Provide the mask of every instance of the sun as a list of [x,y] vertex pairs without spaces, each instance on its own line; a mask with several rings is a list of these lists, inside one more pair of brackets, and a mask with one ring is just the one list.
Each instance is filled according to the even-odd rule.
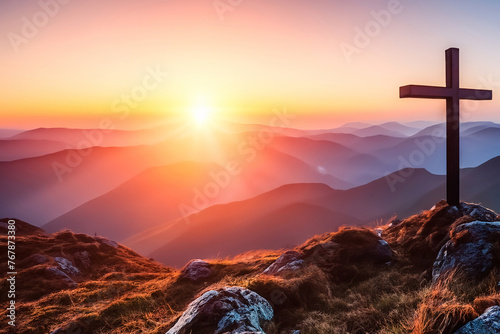
[[213,112],[212,108],[205,104],[197,104],[192,108],[191,115],[195,124],[199,125],[200,126],[206,124],[210,119]]
[[205,105],[198,105],[193,108],[192,112],[192,116],[195,122],[196,123],[200,125],[206,123],[210,117],[211,111],[209,107]]

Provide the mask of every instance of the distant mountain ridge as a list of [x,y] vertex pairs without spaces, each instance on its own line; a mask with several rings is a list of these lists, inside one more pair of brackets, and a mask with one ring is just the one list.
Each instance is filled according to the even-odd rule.
[[[5,216],[18,217],[44,226],[52,232],[67,227],[90,234],[99,233],[118,240],[144,245],[148,252],[165,245],[159,236],[169,234],[168,242],[181,237],[187,230],[179,220],[198,214],[201,227],[214,213],[204,211],[215,205],[229,205],[236,201],[246,202],[268,193],[283,197],[279,189],[288,185],[303,184],[289,189],[307,188],[306,184],[324,184],[332,191],[331,195],[304,201],[291,201],[273,208],[271,199],[261,204],[276,221],[287,215],[287,211],[296,212],[288,221],[294,224],[300,220],[298,208],[319,217],[317,226],[337,226],[337,222],[327,223],[330,216],[344,217],[353,224],[368,223],[373,219],[387,219],[393,214],[388,207],[401,215],[408,215],[444,197],[443,177],[444,167],[444,138],[438,133],[444,129],[444,124],[433,124],[411,136],[428,123],[403,124],[389,122],[380,124],[353,124],[331,130],[301,130],[249,124],[224,123],[218,128],[199,133],[180,130],[173,125],[133,131],[115,130],[106,135],[102,145],[121,144],[116,146],[96,146],[91,149],[71,150],[67,149],[47,154],[42,154],[47,147],[79,142],[85,129],[38,129],[24,132],[0,141],[0,146],[10,147],[4,154],[35,155],[28,158],[0,162],[0,187],[10,190],[0,195],[0,210]],[[462,123],[462,167],[479,167],[463,171],[464,199],[483,202],[496,209],[496,200],[500,196],[496,190],[495,157],[500,156],[500,125],[489,122]],[[214,182],[212,175],[224,175],[228,163],[236,163],[238,171],[226,181]],[[53,163],[67,164],[71,154],[71,165],[62,178],[58,179]],[[249,211],[247,217],[262,222],[263,217]],[[303,226],[302,233],[318,233],[313,227]],[[350,127],[365,134],[344,133]],[[99,217],[109,223],[99,225]],[[182,182],[184,173],[192,176]],[[370,203],[361,211],[361,203]],[[140,226],[134,222],[142,218]],[[481,175],[489,175],[488,181]],[[283,240],[284,246],[291,241]],[[157,241],[148,244],[148,239]],[[204,202],[201,206],[193,202]],[[243,231],[243,223],[238,228]]]

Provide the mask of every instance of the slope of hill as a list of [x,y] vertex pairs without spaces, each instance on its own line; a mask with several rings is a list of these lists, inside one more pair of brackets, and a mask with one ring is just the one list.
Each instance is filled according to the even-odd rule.
[[[343,191],[333,190],[323,185],[309,184],[297,184],[285,186],[249,200],[222,205],[204,210],[188,218],[191,224],[185,227],[185,220],[165,223],[152,230],[140,234],[126,240],[126,244],[169,265],[179,266],[192,257],[208,257],[216,254],[224,256],[251,249],[258,242],[246,238],[245,226],[249,221],[265,225],[266,220],[269,224],[278,225],[282,221],[287,221],[304,235],[312,233],[322,233],[318,229],[346,225],[368,224],[373,222],[386,220],[395,214],[402,217],[414,214],[422,207],[429,207],[445,195],[444,176],[430,174],[424,169],[407,169],[392,174],[363,186]],[[483,203],[499,211],[500,183],[496,173],[500,168],[500,158],[496,158],[479,167],[462,171],[462,195],[465,200]],[[271,233],[269,244],[285,246],[294,242],[293,236],[287,234],[288,224],[281,228],[282,232]],[[298,213],[291,215],[281,208],[286,207],[293,208],[295,205],[304,207],[305,216]],[[227,233],[239,240],[237,246],[226,242],[221,244],[219,238]],[[196,247],[189,246],[192,235],[199,235],[200,239],[195,242]],[[308,215],[318,217],[315,224],[309,225]],[[262,238],[263,248],[273,248],[265,243],[269,238]],[[309,193],[323,194],[321,196],[307,197]],[[189,256],[177,258],[176,254],[189,254]],[[277,202],[278,197],[286,201]],[[258,211],[252,209],[259,206]],[[221,228],[213,229],[213,225]],[[151,251],[155,246],[159,249]]]
[[[334,230],[343,225],[355,226],[389,218],[396,213],[402,216],[418,212],[419,208],[411,204],[413,198],[418,198],[436,188],[436,185],[443,181],[443,177],[433,175],[423,170],[415,170],[406,180],[403,186],[395,187],[393,192],[385,178],[363,186],[345,191],[334,190],[322,184],[290,184],[245,201],[214,206],[175,222],[169,222],[125,240],[125,244],[168,265],[180,267],[191,258],[235,255],[240,252],[253,249],[257,244],[261,248],[274,249],[296,243],[298,235],[307,236]],[[430,197],[426,198],[426,203],[433,203],[443,197],[444,187],[440,187],[441,193],[434,198]],[[228,242],[226,236],[231,236],[230,240],[239,240],[234,243]],[[158,249],[148,253],[155,245]],[[361,202],[364,210],[359,210]],[[258,239],[253,235],[258,233]]]
[[124,130],[110,129],[105,127],[93,129],[52,128],[40,128],[24,131],[8,138],[12,140],[45,140],[61,142],[74,148],[85,148],[95,146],[130,146],[149,145],[161,142],[177,132],[181,126],[178,123],[177,126],[171,124],[169,125],[161,126],[139,130]]
[[[348,189],[368,183],[405,167],[427,168],[431,173],[444,174],[444,145],[439,137],[417,135],[410,138],[397,138],[384,135],[361,137],[350,134],[339,134],[325,130],[313,131],[286,129],[276,129],[269,142],[264,143],[257,142],[261,131],[270,127],[242,125],[231,132],[226,129],[217,129],[199,134],[185,133],[154,145],[122,147],[95,147],[90,150],[66,150],[41,156],[11,161],[0,161],[0,186],[10,191],[0,194],[0,211],[7,216],[16,216],[40,225],[55,219],[88,202],[108,193],[148,168],[187,161],[225,165],[228,161],[237,160],[245,166],[241,179],[245,176],[246,181],[239,181],[246,195],[235,199],[249,198],[287,183],[322,182],[336,189]],[[485,123],[466,123],[462,129],[476,129],[462,139],[462,167],[476,166],[500,154],[500,146],[496,145],[500,138],[500,133],[496,125]],[[0,145],[20,145],[3,151],[4,157],[35,155],[56,149],[50,145],[63,145],[53,142],[48,146],[43,140],[62,138],[73,143],[81,139],[82,130],[62,129],[38,129],[16,135],[17,140],[1,140]],[[152,142],[161,139],[161,131],[167,131],[163,127],[132,132],[118,131],[109,134],[109,143],[121,141],[120,146],[143,141]],[[435,144],[430,152],[416,144],[420,142],[434,140]],[[415,152],[425,157],[412,164],[412,156]],[[381,124],[390,128],[405,129],[396,124]],[[259,172],[268,177],[260,182]],[[39,147],[30,143],[45,143]],[[278,176],[273,180],[271,173]],[[432,131],[433,126],[424,131]]]
[[24,131],[25,130],[11,129],[2,129],[4,128],[0,129],[0,138],[5,139],[3,138],[8,138],[16,135]]
[[104,235],[112,239],[120,241],[130,235],[151,227],[160,222],[178,218],[182,213],[179,209],[180,204],[185,203],[192,205],[194,195],[193,188],[210,182],[210,170],[217,170],[218,166],[193,163],[180,163],[163,167],[156,167],[147,170],[104,195],[90,201],[51,221],[42,227],[51,233],[66,228],[80,233]]
[[229,162],[235,160],[244,167],[248,176],[257,176],[259,172],[269,176],[270,172],[265,170],[276,161],[274,171],[281,170],[285,176],[275,182],[271,178],[264,180],[259,185],[254,181],[260,178],[248,179],[244,185],[250,197],[286,183],[303,181],[310,182],[323,182],[335,188],[349,188],[350,184],[303,162],[271,149],[263,150],[264,145],[253,147],[253,140],[258,133],[226,134],[220,131],[196,136],[192,135],[176,137],[155,145],[120,147],[94,147],[90,149],[66,150],[47,155],[25,159],[0,162],[0,185],[5,189],[10,189],[9,193],[3,192],[0,196],[0,209],[6,216],[16,216],[40,225],[44,224],[97,197],[102,196],[148,168],[185,161],[196,161],[206,163],[218,162],[224,166]]
[[500,180],[498,171],[500,171],[500,157],[495,158],[490,160],[477,167],[462,170],[461,175],[461,195],[464,200],[477,202],[494,210],[500,213]]
[[352,133],[356,135],[364,137],[371,136],[382,135],[394,137],[405,137],[405,134],[403,133],[382,125],[374,125],[369,127],[361,129],[355,130]]
[[[297,243],[305,236],[311,237],[316,234],[336,229],[343,225],[357,225],[361,222],[348,214],[331,211],[327,206],[316,205],[323,199],[337,192],[322,184],[295,184],[282,187],[248,200],[210,207],[196,214],[189,216],[187,220],[181,223],[189,222],[183,233],[169,242],[168,231],[162,234],[163,238],[156,236],[156,240],[164,240],[162,245],[149,255],[163,263],[179,267],[183,265],[192,258],[204,257],[231,256],[254,248],[271,249],[277,249],[286,247]],[[147,239],[142,244],[149,244]]]
[[67,150],[39,157],[5,162],[0,162],[0,188],[10,190],[0,193],[0,210],[4,215],[19,217],[25,220],[29,220],[38,225],[45,223],[85,202],[103,194],[109,191],[142,171],[147,167],[168,161],[169,156],[159,155],[157,150],[140,147],[120,148],[104,148],[96,147],[89,151]]
[[470,135],[482,130],[492,128],[500,128],[500,124],[497,124],[493,122],[473,122],[475,123],[469,126],[464,130],[462,130],[461,135],[464,136]]
[[[354,186],[358,186],[364,184],[380,177],[388,169],[386,164],[379,158],[370,154],[361,153],[350,147],[326,140],[316,140],[305,138],[288,138],[278,137],[270,144],[275,148],[281,151],[304,161],[313,166],[316,166],[325,173],[342,179]],[[333,187],[337,189],[346,189],[346,187]],[[366,166],[370,166],[369,170]]]
[[[498,176],[498,170],[500,170],[500,156],[486,162],[478,167],[463,169],[461,171],[461,198],[466,201],[480,203],[500,213],[500,179]],[[421,207],[429,206],[429,202],[436,198],[444,198],[444,176],[441,176],[441,180],[428,192],[424,194],[419,198],[414,198],[414,206]],[[401,186],[404,184],[400,184],[396,186]]]
[[[461,141],[462,145],[461,154],[462,152],[461,163],[462,168],[467,167],[475,167],[495,157],[500,156],[500,128],[493,127],[489,127],[475,132],[463,137]],[[477,149],[479,146],[481,149]]]
[[[460,129],[461,135],[468,135],[472,134],[478,130],[482,130],[488,128],[499,128],[500,124],[495,123],[491,122],[462,122],[460,125]],[[416,133],[413,137],[418,137],[423,135],[438,136],[438,135],[444,137],[446,132],[446,123],[437,123],[439,124],[434,124],[427,127]]]
[[379,126],[389,130],[392,131],[398,132],[403,134],[406,136],[411,136],[415,134],[420,131],[421,128],[417,126],[412,126],[403,124],[396,122],[384,122],[386,123],[379,124]]
[[40,156],[49,154],[64,150],[68,147],[63,143],[55,141],[43,140],[32,140],[28,139],[14,140],[5,139],[0,141],[0,161],[9,161],[28,158]]
[[361,137],[378,135],[382,135],[400,137],[410,136],[418,132],[425,127],[432,125],[432,122],[412,122],[404,124],[397,122],[387,122],[379,124],[375,124],[362,122],[350,122],[333,129],[320,131],[324,133],[352,133]]
[[323,133],[325,134],[309,135],[308,138],[318,141],[325,140],[333,142],[347,147],[361,153],[377,154],[378,151],[395,146],[408,139],[403,137],[394,137],[383,135],[379,135],[364,137],[357,136],[352,134],[336,133]]
[[[119,186],[111,191],[84,204],[47,223],[44,228],[51,232],[67,227],[79,232],[92,234],[96,232],[116,240],[121,241],[143,230],[181,217],[211,205],[245,199],[289,183],[294,183],[304,180],[314,183],[336,184],[338,182],[332,177],[320,173],[300,160],[274,150],[269,147],[257,154],[254,160],[241,164],[239,173],[231,175],[220,166],[214,165],[181,163],[177,165],[160,167],[149,169]],[[97,223],[102,218],[110,223],[104,225]],[[119,207],[121,210],[109,210],[110,207]],[[136,222],[139,218],[142,222],[139,226]],[[121,207],[122,203],[127,203],[127,206]],[[180,209],[181,204],[184,209]]]

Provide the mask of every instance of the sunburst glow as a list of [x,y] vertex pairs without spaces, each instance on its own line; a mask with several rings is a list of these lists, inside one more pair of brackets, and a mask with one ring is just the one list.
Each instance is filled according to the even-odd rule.
[[191,116],[195,124],[200,125],[200,126],[205,124],[209,121],[212,116],[213,112],[213,110],[208,104],[203,101],[197,101],[199,102],[195,105],[194,105],[191,111]]

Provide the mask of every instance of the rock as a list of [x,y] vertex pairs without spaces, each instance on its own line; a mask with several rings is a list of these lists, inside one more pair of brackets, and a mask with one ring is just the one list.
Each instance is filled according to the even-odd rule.
[[117,249],[118,245],[115,241],[112,241],[106,238],[97,236],[99,237],[95,237],[95,238],[99,243],[107,245],[112,247]]
[[496,221],[497,218],[497,214],[493,211],[478,205],[462,202],[458,205],[460,210],[463,215],[468,215],[475,219],[476,220],[487,222],[492,222]]
[[198,281],[210,277],[213,273],[208,262],[198,259],[192,260],[182,269],[181,273],[181,277],[194,281]]
[[88,251],[83,251],[81,252],[76,252],[74,255],[75,262],[81,267],[88,270],[91,266],[90,255]]
[[440,250],[433,266],[432,276],[434,282],[442,276],[454,269],[459,268],[465,274],[473,278],[478,278],[488,273],[491,269],[493,265],[494,242],[500,237],[500,222],[491,222],[475,221],[468,223],[459,225],[451,231],[451,238]]
[[64,272],[59,269],[60,268],[54,267],[50,267],[46,269],[46,270],[53,275],[54,275],[60,278],[71,287],[76,287],[77,285],[75,281],[71,278]]
[[62,257],[55,257],[54,260],[58,263],[61,270],[70,275],[71,275],[75,276],[80,274],[80,270],[74,266],[72,262]]
[[273,318],[273,310],[269,302],[255,292],[239,287],[229,287],[221,289],[208,291],[190,304],[187,309],[172,328],[166,334],[212,333],[216,334],[229,333],[259,332],[264,333],[262,326]]
[[500,306],[492,306],[485,311],[481,316],[463,326],[457,331],[453,334],[493,334],[500,333]]
[[295,271],[301,268],[304,261],[300,258],[304,255],[296,251],[287,251],[281,255],[278,259],[267,268],[265,269],[263,273],[269,275],[275,275],[289,271]]
[[385,263],[391,262],[393,258],[393,254],[392,250],[389,245],[385,240],[381,239],[378,242],[377,246],[375,247],[375,251],[374,253],[376,257],[382,260],[386,260]]

